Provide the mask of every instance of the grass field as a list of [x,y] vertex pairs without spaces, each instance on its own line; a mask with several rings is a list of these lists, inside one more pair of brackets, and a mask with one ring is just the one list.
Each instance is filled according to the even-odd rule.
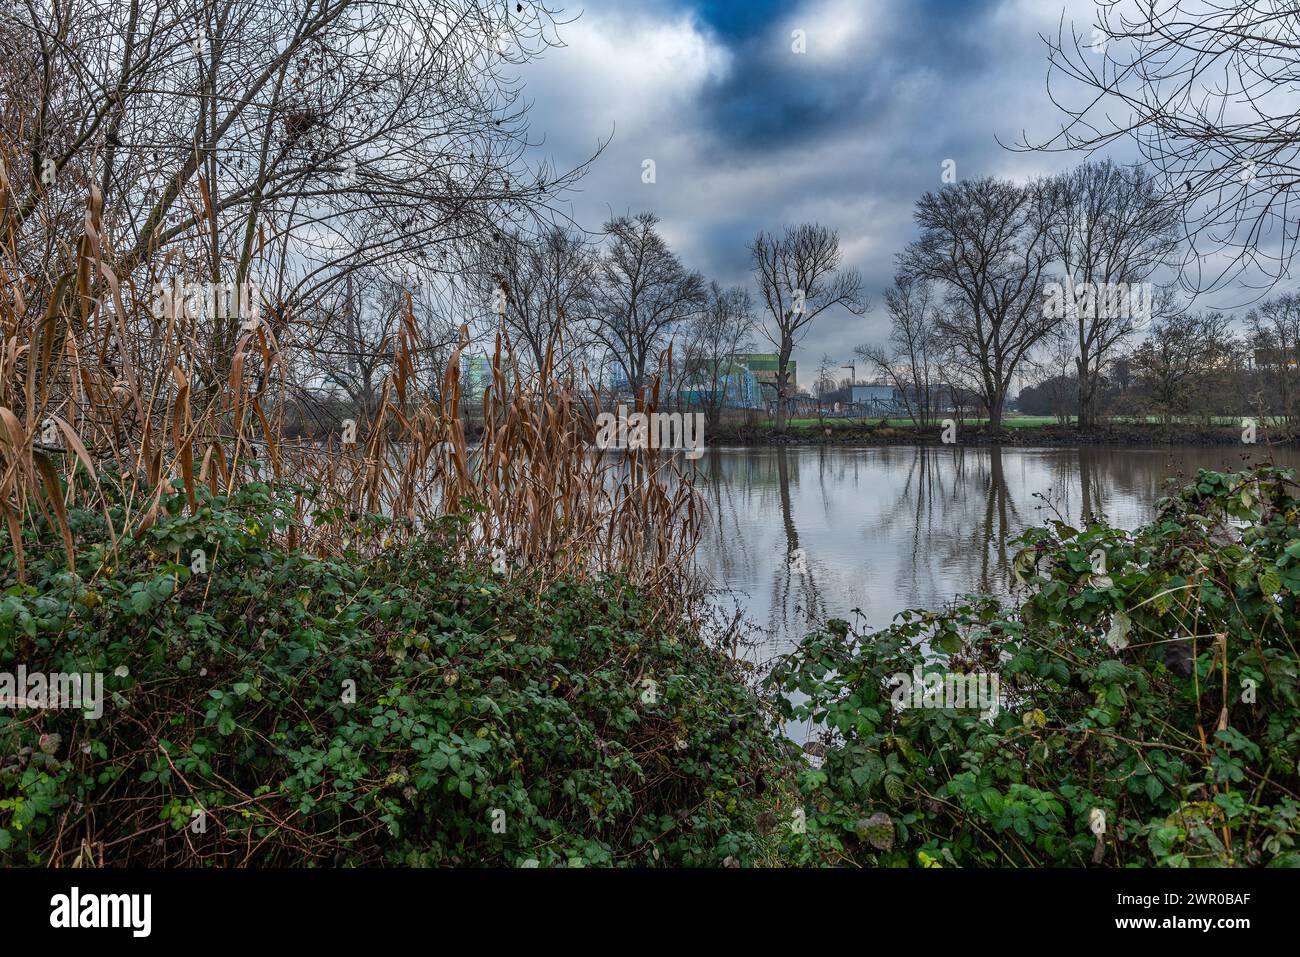
[[[831,428],[856,428],[868,423],[874,425],[881,420],[874,418],[828,418],[821,422],[815,417],[802,417],[789,420],[791,428],[817,427],[819,424]],[[1056,416],[1004,416],[1003,428],[1032,428],[1060,424]],[[1103,424],[1129,425],[1134,424],[1162,425],[1162,420],[1155,416],[1109,417]],[[1244,416],[1215,416],[1209,424],[1228,427],[1241,427]],[[912,428],[914,424],[911,419],[904,417],[886,419],[888,426],[898,428]],[[1208,424],[1200,417],[1175,417],[1173,425],[1202,425]],[[1285,424],[1280,417],[1255,418],[1257,426],[1279,426]],[[987,418],[968,418],[962,423],[967,426],[978,426],[987,422]],[[1074,424],[1074,417],[1070,417],[1066,424]],[[767,427],[772,427],[772,423],[763,423]]]
[[[1008,428],[1016,428],[1035,427],[1057,423],[1055,416],[1014,416],[1003,418],[1003,427]],[[878,424],[879,418],[827,418],[820,424],[833,428],[858,427],[864,424]],[[796,428],[819,426],[819,419],[815,418],[797,418],[789,420],[790,427]],[[911,419],[904,417],[885,420],[890,427],[910,428],[914,426]],[[986,418],[968,418],[962,424],[967,425],[979,425],[987,422]]]

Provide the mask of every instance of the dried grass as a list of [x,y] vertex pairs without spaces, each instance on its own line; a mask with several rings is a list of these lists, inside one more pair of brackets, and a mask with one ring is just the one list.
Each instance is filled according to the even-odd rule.
[[[436,402],[415,386],[414,358],[421,345],[409,301],[377,409],[370,421],[357,423],[357,443],[343,446],[337,433],[320,442],[287,441],[282,434],[284,371],[294,357],[282,355],[267,322],[239,332],[229,356],[206,354],[200,337],[170,310],[155,320],[149,294],[118,278],[101,225],[101,198],[90,193],[83,230],[64,262],[41,279],[25,273],[8,224],[0,225],[11,246],[0,251],[0,506],[16,555],[17,576],[27,575],[21,529],[40,515],[57,528],[70,565],[77,545],[66,513],[70,506],[93,509],[108,519],[114,543],[124,531],[137,533],[153,523],[170,482],[179,479],[194,509],[198,484],[224,494],[252,477],[306,487],[288,544],[321,554],[336,553],[347,534],[352,548],[381,548],[382,541],[357,543],[354,527],[312,522],[314,510],[339,507],[348,515],[381,513],[399,519],[386,538],[418,535],[427,522],[453,511],[472,510],[471,532],[460,544],[467,557],[501,547],[512,565],[533,571],[538,582],[617,571],[665,599],[691,592],[689,570],[701,523],[701,505],[690,478],[671,455],[648,450],[603,455],[589,446],[599,399],[553,367],[560,343],[553,342],[540,371],[521,376],[503,330],[496,337],[490,386],[483,397],[481,441],[469,444],[460,415],[460,346],[449,359]],[[200,372],[227,369],[221,383],[200,389]],[[0,164],[0,209],[10,210],[8,178]],[[637,405],[652,412],[658,384]],[[110,462],[116,480],[110,490],[100,481]]]

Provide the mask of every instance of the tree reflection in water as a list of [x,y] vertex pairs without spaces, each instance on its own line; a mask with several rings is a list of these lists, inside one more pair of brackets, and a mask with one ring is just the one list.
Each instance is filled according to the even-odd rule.
[[[966,591],[1005,591],[1011,578],[1012,540],[1028,527],[1056,516],[1076,524],[1087,515],[1100,515],[1129,528],[1150,518],[1167,476],[1194,476],[1197,468],[1235,469],[1270,456],[1263,448],[1182,448],[1151,450],[1106,448],[1038,449],[961,446],[852,448],[837,446],[710,449],[700,464],[701,483],[710,506],[710,523],[698,553],[699,567],[712,578],[721,605],[738,604],[761,632],[760,645],[750,653],[761,660],[783,652],[816,622],[861,613],[869,627],[881,627],[907,607],[934,607]],[[1271,455],[1277,465],[1300,467],[1300,451],[1276,448]],[[806,571],[790,560],[801,552]]]

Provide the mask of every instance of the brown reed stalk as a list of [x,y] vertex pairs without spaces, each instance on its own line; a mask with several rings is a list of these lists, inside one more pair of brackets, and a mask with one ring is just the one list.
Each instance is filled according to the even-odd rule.
[[[99,192],[90,191],[82,234],[46,277],[27,275],[12,239],[19,231],[0,221],[10,245],[0,251],[0,505],[20,580],[26,577],[23,533],[40,515],[56,529],[71,566],[76,545],[66,512],[73,506],[119,516],[109,535],[149,528],[173,479],[181,479],[189,509],[197,508],[199,485],[226,494],[253,478],[252,459],[268,464],[271,481],[310,487],[311,497],[298,496],[299,521],[287,532],[293,545],[324,555],[340,548],[346,534],[352,548],[383,548],[384,541],[356,542],[356,528],[311,522],[309,505],[342,506],[348,516],[381,513],[401,520],[384,538],[418,535],[424,524],[469,505],[474,511],[471,534],[459,545],[467,556],[502,548],[512,567],[544,582],[616,571],[664,598],[684,594],[703,515],[690,475],[672,455],[646,449],[608,455],[590,446],[600,399],[553,365],[561,351],[558,331],[536,373],[521,374],[505,327],[497,330],[478,443],[469,440],[461,412],[460,359],[469,342],[466,329],[446,365],[436,401],[414,387],[420,334],[408,297],[378,406],[370,420],[357,426],[358,442],[344,446],[336,433],[311,444],[284,440],[284,368],[304,356],[284,356],[265,322],[239,335],[228,364],[199,353],[198,337],[182,335],[174,307],[159,322],[150,314],[148,297],[116,275]],[[195,369],[226,367],[222,387],[200,397],[191,386]],[[638,411],[654,411],[658,382],[637,400]],[[111,462],[120,486],[106,490],[100,478]],[[9,187],[0,161],[0,192]]]

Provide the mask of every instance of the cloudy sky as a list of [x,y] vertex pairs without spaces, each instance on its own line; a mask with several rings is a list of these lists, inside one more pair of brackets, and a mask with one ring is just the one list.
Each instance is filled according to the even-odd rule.
[[[758,230],[815,220],[838,230],[846,260],[862,271],[873,305],[866,317],[824,313],[796,351],[801,385],[810,384],[823,353],[847,363],[856,344],[881,338],[888,326],[880,295],[893,274],[894,256],[915,234],[911,207],[921,192],[942,186],[943,162],[952,159],[959,178],[993,175],[1019,179],[1060,169],[1079,160],[1068,155],[1013,152],[998,144],[1050,134],[1061,117],[1047,97],[1044,33],[1055,36],[1063,15],[1087,38],[1092,32],[1093,4],[1088,0],[646,0],[589,0],[564,12],[579,18],[560,31],[565,45],[523,71],[534,137],[545,138],[538,152],[562,167],[579,162],[607,137],[611,143],[570,200],[572,217],[592,231],[611,215],[651,210],[663,218],[662,230],[685,263],[724,283],[752,284],[746,247]],[[642,183],[643,160],[655,161],[656,183]],[[792,51],[794,30],[805,31],[806,53]]]

